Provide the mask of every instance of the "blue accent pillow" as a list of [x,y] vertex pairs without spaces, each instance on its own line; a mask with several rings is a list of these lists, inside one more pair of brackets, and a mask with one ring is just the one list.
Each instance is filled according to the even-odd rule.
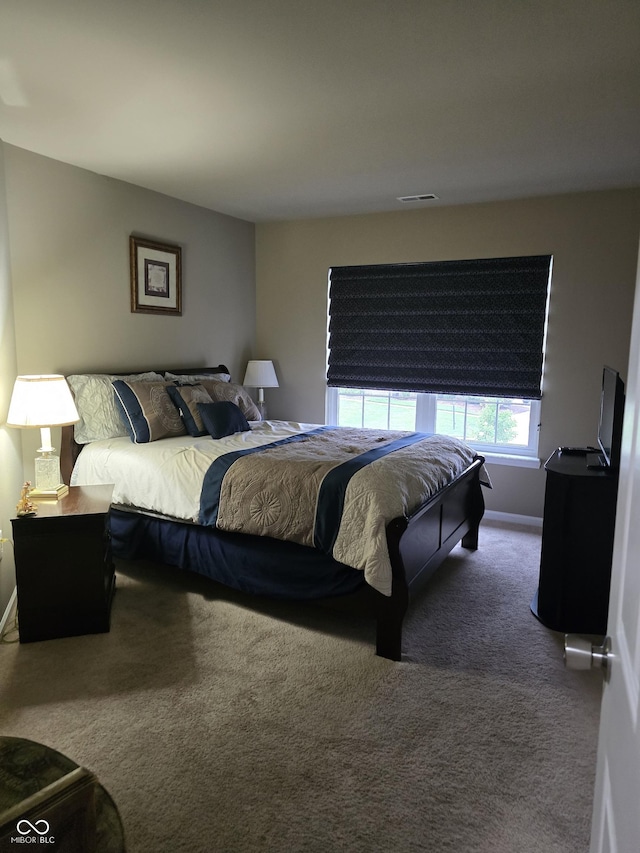
[[146,443],[168,437],[184,435],[186,431],[178,410],[168,395],[166,382],[129,382],[115,379],[112,383],[115,394],[115,401],[133,443]]
[[217,439],[239,432],[247,431],[251,429],[245,416],[235,403],[228,401],[207,403],[198,403],[198,410],[204,426],[211,437]]

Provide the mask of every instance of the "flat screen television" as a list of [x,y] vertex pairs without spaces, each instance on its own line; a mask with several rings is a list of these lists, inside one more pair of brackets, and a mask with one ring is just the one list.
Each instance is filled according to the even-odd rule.
[[615,470],[619,468],[620,462],[625,395],[623,382],[618,372],[606,366],[603,368],[602,385],[597,440],[605,466]]

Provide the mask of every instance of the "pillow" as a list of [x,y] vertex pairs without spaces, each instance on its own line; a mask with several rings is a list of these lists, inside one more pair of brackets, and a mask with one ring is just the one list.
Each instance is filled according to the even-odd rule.
[[112,374],[83,374],[67,376],[67,381],[73,393],[80,420],[74,427],[74,438],[77,443],[84,444],[99,440],[125,436],[128,432],[115,402],[112,381],[120,378],[132,382],[142,382],[162,379],[161,375],[155,371],[118,377]]
[[224,401],[234,403],[241,411],[248,421],[261,421],[261,414],[254,402],[243,386],[231,383],[213,382],[202,380],[200,384],[210,395],[213,401],[217,402]]
[[199,403],[198,408],[202,421],[207,431],[212,438],[217,439],[239,432],[247,431],[251,429],[243,413],[233,402],[227,401]]
[[122,380],[114,380],[112,384],[115,392],[116,404],[120,410],[131,439],[136,443],[146,443],[173,436],[184,435],[186,430],[178,410],[167,393],[168,383],[163,381],[153,382],[130,382]]
[[198,403],[211,403],[212,399],[208,392],[199,384],[181,386],[167,385],[167,392],[174,404],[179,410],[187,431],[190,435],[196,437],[206,435],[207,431],[203,424],[198,408]]
[[230,382],[230,375],[227,373],[191,374],[174,374],[170,372],[164,372],[164,379],[174,381],[181,385],[196,384],[204,379],[213,381],[226,382]]

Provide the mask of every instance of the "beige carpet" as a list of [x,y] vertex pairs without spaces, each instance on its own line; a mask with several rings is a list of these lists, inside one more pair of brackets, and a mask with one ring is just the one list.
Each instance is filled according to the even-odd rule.
[[406,629],[404,661],[396,664],[374,656],[372,621],[335,603],[302,605],[249,599],[182,572],[143,564],[119,564],[111,633],[32,644],[0,645],[0,734],[29,738],[50,745],[96,773],[119,807],[130,853],[293,851],[316,853],[408,853],[414,851],[477,853],[576,853],[588,848],[601,684],[597,674],[566,672],[562,659],[562,637],[542,627],[528,611],[537,582],[540,542],[538,532],[484,523],[477,553],[456,549],[413,608]]

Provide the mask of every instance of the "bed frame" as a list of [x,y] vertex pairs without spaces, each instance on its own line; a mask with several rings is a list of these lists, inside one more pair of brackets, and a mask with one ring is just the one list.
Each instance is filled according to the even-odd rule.
[[[387,525],[387,541],[392,569],[392,593],[389,598],[369,587],[376,621],[376,654],[399,662],[402,652],[402,625],[412,596],[423,586],[458,543],[470,550],[477,550],[479,525],[484,512],[484,501],[480,480],[480,472],[485,459],[477,457],[472,464],[410,516],[396,518]],[[61,465],[64,481],[69,482],[73,466],[82,449],[74,440],[73,426],[62,428],[61,451]],[[225,533],[223,537],[213,528],[195,526],[198,535],[242,544],[243,535]],[[229,372],[223,364],[213,368],[201,368],[158,370],[159,373],[194,374]],[[296,546],[290,553],[295,553],[295,548],[306,550],[303,546]]]

